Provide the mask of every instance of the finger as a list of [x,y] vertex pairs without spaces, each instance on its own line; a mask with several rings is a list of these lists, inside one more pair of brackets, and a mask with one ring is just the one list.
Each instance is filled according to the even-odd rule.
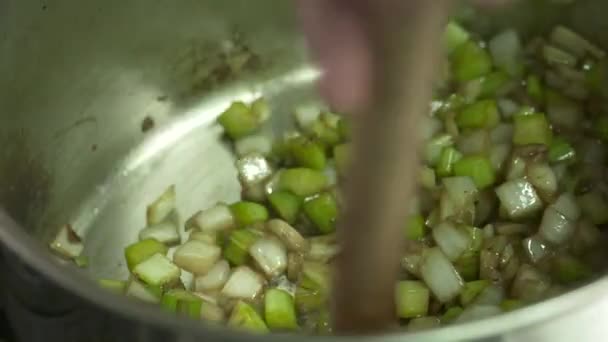
[[371,82],[371,61],[370,50],[366,36],[355,13],[338,1],[320,0],[298,0],[299,17],[314,58],[319,64],[323,72],[319,90],[332,107],[340,111],[352,112],[366,105],[369,98],[369,89]]

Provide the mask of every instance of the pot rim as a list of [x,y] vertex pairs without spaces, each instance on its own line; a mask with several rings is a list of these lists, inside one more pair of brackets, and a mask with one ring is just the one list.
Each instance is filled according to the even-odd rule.
[[[0,208],[0,239],[8,249],[14,253],[32,268],[60,286],[87,302],[103,309],[107,312],[130,320],[152,324],[156,327],[177,332],[185,330],[197,336],[204,336],[226,340],[239,340],[247,338],[253,341],[281,341],[287,336],[283,334],[253,335],[230,329],[203,324],[194,320],[183,319],[160,310],[153,309],[143,303],[121,300],[121,297],[110,292],[102,290],[93,280],[82,272],[68,269],[49,258],[49,253],[31,236],[26,232]],[[576,310],[580,310],[608,293],[608,276],[604,276],[591,283],[556,297],[515,311],[484,319],[414,333],[394,332],[369,336],[315,336],[316,339],[337,341],[347,339],[365,339],[374,338],[386,342],[402,341],[405,334],[412,341],[453,341],[481,339],[512,332],[559,317],[566,313],[573,314]],[[293,334],[288,337],[304,340],[311,336]]]

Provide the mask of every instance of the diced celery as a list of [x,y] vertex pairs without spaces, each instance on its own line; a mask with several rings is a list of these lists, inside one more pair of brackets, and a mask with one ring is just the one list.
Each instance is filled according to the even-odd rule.
[[98,282],[99,286],[114,293],[123,294],[125,291],[127,284],[125,281],[112,280],[108,279],[99,279]]
[[351,146],[348,142],[343,144],[337,145],[334,148],[333,153],[337,171],[340,175],[344,176],[347,172],[350,161],[350,152]]
[[178,281],[181,274],[181,270],[163,254],[157,253],[144,261],[136,265],[133,270],[133,274],[135,275],[144,282],[149,285],[156,286],[162,286],[172,284]]
[[535,144],[550,145],[552,138],[552,132],[549,123],[544,114],[538,113],[528,115],[522,115],[514,116],[514,126],[513,143],[516,145],[524,145]]
[[304,262],[300,282],[300,286],[306,289],[313,290],[317,290],[324,294],[328,293],[330,286],[330,270],[328,265],[320,263],[310,262]]
[[468,176],[473,180],[478,189],[482,189],[494,184],[496,180],[496,176],[490,160],[486,157],[480,156],[466,156],[454,163],[454,176]]
[[526,87],[528,95],[534,100],[542,104],[544,97],[544,90],[543,86],[539,77],[535,75],[529,75],[526,81]]
[[452,146],[454,142],[453,141],[453,137],[447,134],[442,134],[432,139],[426,144],[424,153],[426,162],[431,166],[435,166],[439,161],[442,152],[445,147]]
[[523,304],[522,301],[513,299],[507,299],[502,302],[500,306],[502,310],[506,312],[513,311],[520,308],[524,306],[524,302]]
[[272,209],[274,209],[280,217],[289,223],[293,224],[296,220],[302,204],[302,199],[288,191],[276,191],[268,196],[268,200]]
[[427,315],[429,305],[430,293],[429,289],[422,282],[416,281],[399,281],[396,287],[396,304],[398,317],[403,318],[413,318]]
[[448,323],[453,321],[458,318],[463,311],[463,308],[459,306],[453,306],[446,310],[444,314],[440,318],[442,323]]
[[339,118],[336,114],[330,113],[322,113],[317,120],[311,124],[310,130],[312,134],[313,138],[317,139],[320,142],[327,146],[333,146],[340,143],[341,137],[338,127]]
[[219,123],[224,129],[230,138],[235,139],[239,139],[256,131],[259,128],[260,120],[253,115],[251,110],[244,102],[234,102],[228,109],[219,116],[218,121]]
[[465,283],[464,287],[460,294],[460,302],[463,307],[467,306],[490,284],[489,280],[475,280],[477,281],[472,281]]
[[187,291],[179,289],[173,289],[164,294],[161,300],[161,307],[169,311],[195,319],[199,319],[200,318],[203,302],[201,298]]
[[126,296],[135,298],[145,302],[152,303],[159,303],[162,296],[162,288],[157,286],[152,286],[144,284],[139,281],[135,279],[131,279],[128,283],[125,290],[125,294]]
[[271,330],[294,330],[298,329],[297,319],[293,297],[288,293],[279,289],[270,289],[266,291],[264,300],[265,306],[265,319],[266,323]]
[[464,44],[469,40],[470,34],[464,28],[454,21],[450,21],[447,25],[444,32],[443,38],[444,42],[444,46],[448,54],[453,52],[457,48]]
[[231,264],[239,266],[244,264],[247,260],[249,253],[249,249],[262,235],[262,233],[253,229],[242,229],[233,231],[230,235],[226,246],[223,252],[224,258],[230,262]]
[[84,268],[88,267],[89,263],[89,259],[87,256],[83,255],[76,256],[73,260],[77,267]]
[[297,287],[295,294],[295,303],[297,307],[300,312],[311,312],[316,311],[322,307],[325,303],[326,299],[325,295],[319,290],[303,288],[304,287]]
[[323,172],[316,170],[304,168],[285,169],[281,174],[279,181],[279,188],[282,190],[287,190],[299,196],[310,196],[320,192],[328,185],[328,180]]
[[262,205],[252,202],[242,201],[230,205],[230,209],[234,217],[234,219],[238,227],[244,228],[253,224],[266,221],[269,216],[267,209]]
[[568,162],[573,162],[576,158],[576,151],[570,143],[564,139],[559,137],[555,137],[550,144],[548,154],[548,158],[551,163]]
[[148,239],[132,244],[125,248],[125,256],[129,270],[133,271],[134,267],[154,255],[158,253],[165,255],[168,251],[168,247],[163,244],[155,239]]
[[459,259],[454,262],[454,266],[458,272],[465,281],[472,281],[478,279],[479,275],[480,259],[480,252],[475,250],[468,250],[463,253],[459,258]]
[[465,107],[456,115],[456,124],[461,128],[491,128],[497,125],[500,121],[500,117],[497,106],[496,101],[492,100],[481,100]]
[[317,170],[324,170],[326,163],[325,149],[316,142],[302,138],[300,139],[296,139],[292,142],[290,147],[293,158],[297,166],[309,168]]
[[453,52],[452,61],[453,77],[459,82],[464,82],[478,78],[487,74],[492,70],[492,61],[489,53],[476,42],[472,41],[468,41],[461,45]]
[[505,87],[510,84],[511,80],[510,76],[506,72],[502,71],[496,71],[489,74],[484,77],[482,82],[479,96],[484,97],[496,97],[500,92],[504,91]]
[[471,244],[469,248],[469,250],[476,251],[480,251],[483,245],[484,238],[483,234],[484,234],[482,229],[476,228],[477,227],[466,226],[465,229],[468,232],[471,239]]
[[405,233],[406,239],[411,240],[418,240],[423,238],[425,234],[425,222],[424,218],[420,215],[414,215],[409,218],[406,226]]
[[592,271],[590,267],[576,258],[569,256],[563,255],[558,257],[554,260],[553,267],[553,276],[560,282],[564,284],[570,284],[583,281],[587,279],[592,275]]
[[443,177],[447,177],[453,175],[453,167],[454,163],[458,161],[462,158],[462,154],[452,147],[447,147],[442,150],[441,155],[437,164],[436,168],[436,172],[438,176]]
[[336,219],[338,215],[338,209],[336,199],[329,193],[322,193],[304,203],[303,209],[307,216],[315,225],[319,230],[321,232],[325,234],[331,233],[335,231]]
[[228,326],[233,328],[240,329],[253,333],[265,333],[269,332],[268,328],[266,324],[262,318],[254,308],[250,305],[240,300],[234,307],[231,315],[228,321]]

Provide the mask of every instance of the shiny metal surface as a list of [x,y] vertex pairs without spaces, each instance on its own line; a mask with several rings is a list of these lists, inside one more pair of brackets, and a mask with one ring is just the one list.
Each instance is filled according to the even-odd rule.
[[[297,30],[289,0],[107,0],[103,1],[21,0],[0,0],[0,201],[18,225],[0,214],[0,239],[34,269],[51,277],[55,282],[118,317],[140,322],[136,340],[144,341],[152,335],[144,327],[164,328],[162,336],[181,341],[194,341],[196,336],[237,340],[246,336],[193,322],[186,322],[100,291],[82,275],[53,263],[43,245],[33,241],[45,241],[62,223],[71,222],[85,237],[93,275],[105,277],[124,277],[127,273],[122,261],[122,251],[144,224],[144,206],[170,184],[176,183],[182,218],[218,200],[233,201],[240,194],[232,159],[212,121],[233,99],[251,99],[262,94],[268,97],[277,118],[272,130],[285,125],[290,109],[299,104],[319,104],[312,85],[319,74],[307,61],[305,48]],[[510,340],[547,338],[553,341],[592,340],[589,333],[608,333],[608,328],[597,321],[608,313],[608,279],[604,278],[595,283],[539,305],[488,320],[411,335],[389,335],[382,339],[403,341]],[[525,1],[520,8],[502,11],[499,17],[461,13],[483,32],[508,23],[529,31],[544,29],[557,21],[570,24],[606,47],[608,42],[607,1],[580,0],[574,5],[548,5],[540,1]],[[229,68],[241,59],[243,51],[250,51],[248,62],[239,72]],[[142,133],[142,121],[151,117],[155,127]]]

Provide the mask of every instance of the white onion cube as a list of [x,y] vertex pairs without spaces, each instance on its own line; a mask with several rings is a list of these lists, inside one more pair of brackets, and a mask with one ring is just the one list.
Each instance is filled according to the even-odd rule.
[[436,248],[431,248],[423,253],[423,259],[420,265],[420,273],[422,278],[438,300],[443,303],[448,302],[458,296],[463,286],[463,280],[457,271],[440,249]]
[[221,248],[215,245],[196,240],[190,240],[179,247],[175,252],[173,257],[175,264],[187,271],[196,275],[203,275],[207,273],[216,262],[220,259],[221,253]]
[[246,266],[241,266],[233,271],[230,277],[224,286],[221,292],[224,296],[231,298],[246,299],[253,299],[260,293],[263,287],[263,278],[258,274]]
[[495,190],[502,206],[510,217],[514,219],[524,218],[534,214],[543,208],[542,202],[532,184],[523,179],[516,179],[502,184]]

